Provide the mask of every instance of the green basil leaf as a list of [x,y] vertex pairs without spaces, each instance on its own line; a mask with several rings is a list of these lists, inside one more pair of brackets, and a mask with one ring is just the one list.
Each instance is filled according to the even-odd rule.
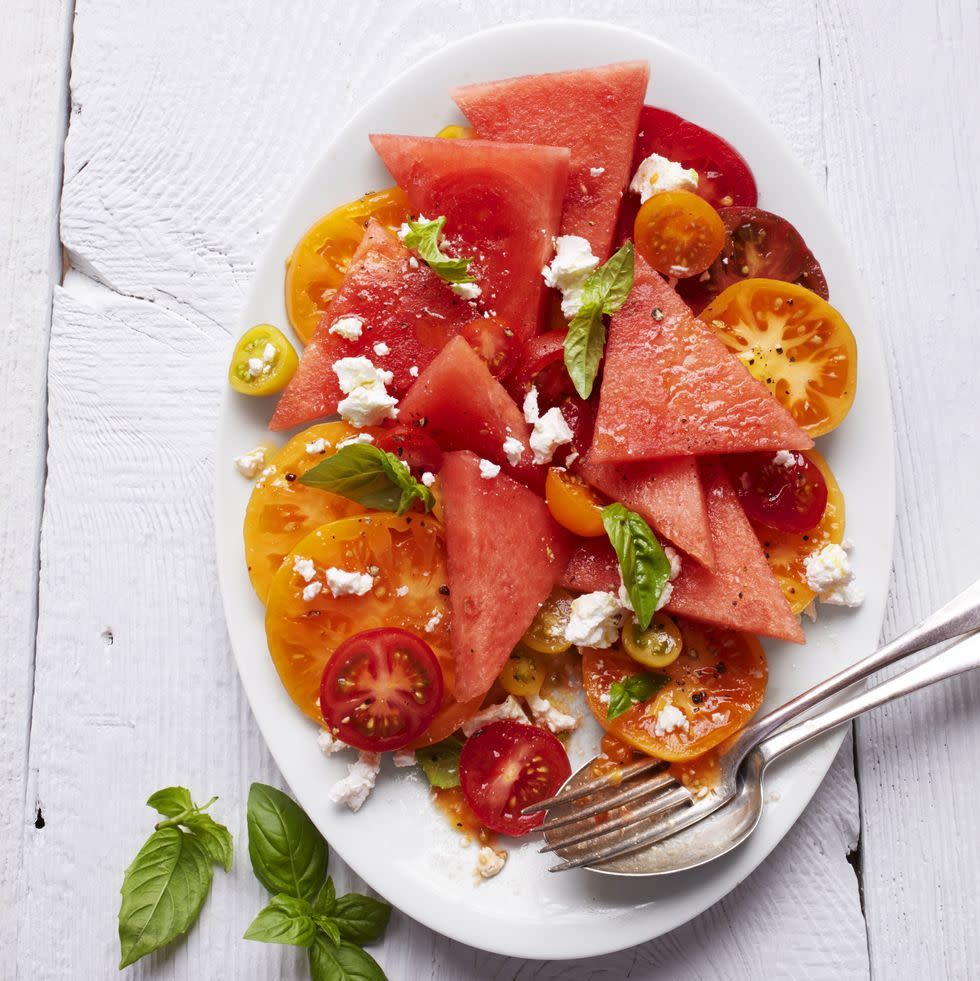
[[633,245],[628,240],[614,255],[590,274],[583,286],[583,303],[598,306],[604,314],[610,315],[618,310],[625,302],[633,286],[635,261]]
[[399,236],[407,248],[415,249],[428,266],[444,281],[451,284],[475,282],[475,277],[468,272],[473,258],[453,258],[442,252],[441,245],[442,234],[446,219],[444,215],[438,218],[430,221],[414,221],[410,219],[406,222],[408,229],[407,233]]
[[328,916],[320,915],[315,918],[315,922],[322,932],[326,934],[328,938],[334,946],[339,946],[342,941],[341,929],[335,919]]
[[277,894],[258,915],[244,934],[244,939],[306,947],[310,947],[316,935],[316,927],[313,917],[313,910],[308,901],[283,894]]
[[336,901],[336,892],[332,877],[328,876],[316,896],[313,902],[314,911],[319,914],[329,914],[333,911]]
[[387,926],[391,912],[391,907],[388,903],[363,894],[349,893],[339,898],[336,903],[332,917],[338,924],[342,938],[360,945],[371,943],[381,938]]
[[431,786],[441,789],[447,789],[460,786],[459,763],[463,741],[456,736],[451,736],[441,742],[415,750],[416,762],[420,765]]
[[247,814],[250,859],[256,876],[271,894],[285,893],[294,897],[311,900],[317,895],[326,875],[328,856],[328,844],[304,811],[287,795],[273,787],[254,782],[249,792]]
[[605,530],[618,558],[622,579],[641,629],[646,630],[649,626],[664,588],[671,575],[670,562],[663,549],[645,520],[618,502],[602,508],[602,517]]
[[212,866],[210,857],[197,839],[174,826],[153,831],[125,873],[121,891],[122,898],[118,922],[121,951],[120,969],[167,944],[188,930],[196,920],[208,895],[212,880]]
[[159,790],[150,797],[145,803],[167,818],[176,818],[194,809],[190,792],[187,788],[176,786]]
[[401,514],[410,509],[417,499],[422,503],[426,511],[431,510],[435,502],[431,491],[415,479],[408,468],[395,455],[370,444],[353,444],[341,448],[332,456],[326,458],[299,477],[300,483],[339,495],[369,508],[391,511]]
[[614,682],[610,688],[610,696],[607,712],[607,720],[611,720],[627,711],[635,705],[647,700],[654,694],[665,686],[669,680],[668,676],[660,674],[645,673],[625,677],[621,682]]
[[385,974],[377,963],[366,951],[348,942],[343,942],[334,947],[326,937],[318,934],[309,952],[311,981],[387,981]]
[[222,866],[227,873],[231,871],[233,860],[233,838],[227,827],[213,820],[210,815],[203,813],[195,813],[183,819],[181,823],[189,829],[198,839],[211,859]]

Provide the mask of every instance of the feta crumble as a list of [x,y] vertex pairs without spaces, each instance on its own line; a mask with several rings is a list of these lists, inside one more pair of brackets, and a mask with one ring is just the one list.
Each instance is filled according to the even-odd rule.
[[475,283],[456,283],[451,285],[452,291],[465,300],[472,301],[476,300],[482,293],[480,286]]
[[488,460],[481,458],[479,462],[480,477],[484,479],[492,479],[499,475],[501,467]]
[[408,749],[404,749],[393,752],[392,757],[393,766],[401,768],[412,766],[416,763],[415,751]]
[[329,790],[329,798],[335,803],[343,803],[353,812],[357,812],[373,790],[380,767],[380,754],[360,751],[356,762],[348,765],[348,776],[335,783]]
[[527,393],[523,402],[523,412],[525,420],[528,424],[533,426],[539,419],[538,391],[533,385]]
[[506,863],[507,853],[503,851],[499,852],[489,846],[482,846],[478,854],[477,863],[477,872],[482,879],[489,879],[500,873]]
[[361,596],[370,591],[374,583],[374,578],[370,574],[349,571],[334,567],[330,567],[325,572],[327,584],[333,596],[338,597],[348,595]]
[[239,473],[244,477],[251,479],[255,478],[265,466],[267,448],[260,446],[248,452],[234,458],[234,464]]
[[370,444],[374,442],[374,438],[372,435],[365,433],[360,433],[358,434],[347,438],[341,441],[337,445],[337,450],[347,446],[361,444]]
[[844,546],[831,543],[810,554],[804,561],[807,586],[819,595],[821,601],[828,604],[850,607],[860,606],[864,599],[864,594],[855,581],[855,576]]
[[411,256],[408,261],[410,268],[415,269],[419,269],[419,262],[415,256]]
[[424,627],[425,633],[433,633],[443,618],[443,614],[440,612],[435,612],[428,620]]
[[519,440],[512,436],[507,436],[503,442],[502,448],[506,458],[511,466],[518,466],[525,449],[524,445]]
[[605,168],[600,166],[601,167],[590,167],[590,174],[592,177],[596,177],[600,176],[605,173]]
[[578,727],[579,721],[576,717],[562,712],[554,706],[549,700],[538,695],[532,695],[527,698],[527,703],[535,723],[555,733],[570,731]]
[[656,193],[675,190],[697,191],[699,179],[697,171],[693,169],[686,169],[676,162],[655,153],[647,157],[640,165],[631,181],[629,189],[640,196],[641,203],[645,202]]
[[337,408],[342,418],[358,428],[378,424],[385,419],[397,417],[397,399],[387,393],[385,386],[393,381],[393,372],[376,368],[367,357],[351,357],[338,360],[332,365],[341,389],[347,397],[339,402]]
[[357,340],[361,336],[363,329],[363,321],[360,317],[354,316],[345,316],[337,319],[328,329],[328,333],[337,335],[347,340]]
[[316,576],[315,563],[310,559],[299,555],[295,555],[293,562],[293,569],[308,583]]
[[318,438],[305,444],[305,450],[307,454],[312,455],[324,453],[327,445],[325,439],[319,436]]
[[655,722],[654,735],[660,737],[672,733],[677,730],[687,732],[689,728],[689,723],[685,713],[675,706],[672,702],[668,702],[660,711]]
[[315,598],[322,591],[323,585],[320,581],[315,580],[308,583],[303,590],[302,596],[304,601],[308,602]]
[[436,479],[435,475],[431,472],[425,471],[421,476],[421,482],[425,487],[430,488],[434,484]]
[[592,253],[590,243],[583,236],[558,236],[554,241],[556,252],[550,264],[542,267],[542,275],[547,286],[562,291],[561,309],[564,316],[569,320],[578,313],[582,305],[584,284],[589,275],[599,264],[599,258]]
[[560,409],[556,406],[550,409],[535,422],[529,441],[535,464],[542,464],[550,462],[555,451],[559,446],[572,442],[573,434]]
[[488,707],[479,712],[464,723],[461,728],[463,733],[467,738],[480,729],[494,722],[505,720],[511,720],[526,723],[530,722],[527,715],[515,697],[511,695],[502,703]]
[[618,641],[622,617],[622,608],[615,593],[599,591],[578,596],[570,604],[570,617],[564,629],[564,637],[570,644],[596,648],[609,648]]
[[321,729],[318,735],[318,745],[321,751],[325,755],[330,756],[347,749],[351,748],[327,729]]
[[773,457],[774,464],[788,468],[796,466],[796,459],[795,455],[792,451],[784,450],[779,450]]
[[419,367],[416,365],[412,365],[408,370],[409,376],[416,379],[419,375]]
[[381,356],[387,356],[390,352],[390,347],[384,342],[379,342],[374,344],[373,349],[376,355]]
[[403,585],[396,588],[395,592],[396,596],[401,597],[407,596],[410,590],[408,586]]

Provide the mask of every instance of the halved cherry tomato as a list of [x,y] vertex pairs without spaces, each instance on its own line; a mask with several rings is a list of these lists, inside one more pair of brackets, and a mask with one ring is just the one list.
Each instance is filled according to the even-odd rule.
[[819,524],[827,504],[827,485],[819,468],[800,451],[788,451],[793,460],[789,464],[778,462],[773,453],[738,454],[725,459],[737,495],[745,513],[752,521],[780,531],[801,534],[811,530]]
[[545,484],[545,499],[550,512],[558,523],[576,535],[583,537],[597,537],[606,534],[601,515],[605,500],[579,477],[559,467],[551,467],[548,471]]
[[597,385],[589,400],[583,400],[576,395],[565,398],[559,405],[563,416],[573,435],[571,444],[567,447],[560,447],[552,459],[557,465],[572,466],[565,461],[574,452],[579,457],[586,456],[593,439],[599,392]]
[[519,405],[531,387],[536,387],[539,395],[539,404],[542,408],[556,405],[567,397],[575,395],[575,390],[564,364],[564,340],[567,332],[555,330],[531,338],[525,343],[520,355],[518,366],[508,385]]
[[845,527],[845,507],[843,494],[832,472],[821,454],[812,449],[804,453],[806,460],[820,471],[827,491],[827,498],[822,517],[816,527],[803,533],[782,532],[757,524],[753,525],[768,561],[794,614],[800,614],[816,596],[806,583],[805,560],[811,553],[830,543],[840,544],[843,540]]
[[260,324],[246,331],[239,340],[234,350],[228,374],[229,382],[235,390],[247,395],[262,396],[273,394],[283,389],[293,377],[298,366],[298,357],[294,348],[280,330],[269,324]]
[[730,286],[702,312],[701,319],[713,328],[718,337],[740,358],[753,376],[764,383],[804,430],[813,437],[828,433],[843,421],[853,403],[857,378],[857,347],[848,324],[830,304],[803,286],[766,279],[752,279]]
[[571,645],[565,638],[565,628],[571,616],[571,608],[572,594],[560,587],[555,587],[536,615],[534,619],[522,638],[522,643],[535,652],[547,654],[557,654],[568,650]]
[[695,276],[705,271],[718,256],[725,242],[725,226],[718,214],[704,199],[690,192],[678,190],[658,193],[649,198],[640,208],[634,224],[634,243],[637,250],[654,269],[666,275],[682,278]]
[[397,424],[382,430],[375,440],[378,447],[397,456],[409,465],[413,471],[437,473],[442,467],[443,452],[436,441],[419,427]]
[[[607,730],[645,754],[670,761],[685,760],[708,751],[745,725],[762,703],[767,683],[767,668],[764,651],[755,636],[679,620],[685,654],[655,673],[666,676],[666,683],[654,695],[611,720],[607,720],[608,704],[603,698],[614,684],[639,673],[636,662],[616,649],[583,651],[583,681],[589,705],[595,717]],[[683,714],[683,721],[678,726],[668,717],[664,720],[672,725],[661,725],[661,713],[670,705]]]
[[734,207],[718,209],[726,229],[726,241],[721,252],[704,275],[679,282],[678,291],[696,314],[714,298],[735,283],[750,278],[765,278],[797,283],[810,289],[826,300],[828,295],[826,282],[819,264],[797,230],[784,218],[759,208]]
[[449,139],[473,139],[476,135],[474,130],[468,127],[456,124],[450,124],[442,128],[436,135],[438,138]]
[[519,361],[521,353],[519,343],[512,329],[501,317],[478,317],[462,328],[462,335],[486,363],[493,375],[498,378],[506,378],[513,372]]
[[546,671],[539,658],[518,646],[512,653],[498,677],[499,684],[508,694],[520,697],[526,697],[539,694],[546,678]]
[[566,752],[556,737],[544,729],[514,721],[498,721],[479,731],[463,745],[459,767],[461,788],[469,805],[486,827],[503,834],[518,836],[526,835],[544,820],[544,812],[524,816],[523,809],[554,794],[572,773]]
[[641,629],[636,617],[631,615],[623,627],[621,634],[621,640],[624,650],[634,661],[648,668],[659,669],[666,667],[675,662],[683,649],[683,641],[681,633],[675,621],[669,616],[661,612],[656,612],[647,630]]
[[443,698],[443,680],[440,665],[431,648],[418,635],[399,628],[381,627],[358,633],[344,641],[333,654],[323,673],[320,689],[320,704],[324,722],[344,743],[369,752],[383,752],[402,748],[422,734],[438,712]]
[[410,216],[408,200],[400,188],[394,187],[371,193],[338,207],[317,221],[303,236],[287,262],[285,285],[286,310],[290,324],[303,343],[308,342],[321,317],[339,288],[351,259],[361,240],[368,221],[373,217],[393,233]]

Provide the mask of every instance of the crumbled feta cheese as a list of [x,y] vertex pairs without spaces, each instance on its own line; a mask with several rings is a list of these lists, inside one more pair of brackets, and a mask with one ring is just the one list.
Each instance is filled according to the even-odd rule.
[[609,690],[605,690],[599,697],[599,701],[603,704],[608,705],[611,699],[611,695]]
[[374,442],[374,438],[372,435],[365,433],[360,433],[354,436],[349,437],[341,441],[337,444],[337,450],[350,445],[365,444],[370,444]]
[[321,751],[326,755],[333,755],[346,749],[351,748],[327,729],[321,729],[318,736],[318,744]]
[[475,283],[456,283],[451,285],[452,291],[464,299],[470,301],[476,300],[482,293],[480,286]]
[[408,261],[409,265],[412,269],[419,269],[419,262],[415,256],[411,256]]
[[379,342],[373,345],[373,349],[376,355],[381,356],[387,356],[390,352],[390,347],[384,342]]
[[316,576],[315,563],[310,559],[299,555],[295,555],[293,562],[293,569],[308,583]]
[[408,749],[403,749],[392,752],[392,761],[394,766],[400,768],[412,766],[416,764],[415,751]]
[[249,359],[248,364],[248,370],[249,376],[254,378],[262,374],[265,366],[261,358],[254,357]]
[[661,710],[656,720],[654,731],[655,736],[660,737],[672,733],[677,730],[681,730],[685,732],[689,731],[689,722],[684,712],[675,706],[672,702],[668,702]]
[[354,316],[345,316],[337,319],[328,329],[328,333],[334,334],[351,341],[358,339],[361,335],[363,330],[363,321],[360,317]]
[[536,387],[532,386],[526,395],[523,404],[523,412],[525,420],[528,424],[533,426],[538,420],[540,415],[539,411],[538,394]]
[[443,614],[440,612],[434,612],[425,625],[424,630],[428,633],[434,632],[443,618]]
[[333,370],[337,376],[340,387],[347,397],[339,402],[337,408],[342,418],[358,428],[378,424],[385,419],[397,417],[397,399],[387,393],[385,386],[393,381],[392,372],[376,368],[367,357],[342,358],[333,364]]
[[796,466],[796,458],[793,452],[786,450],[780,450],[773,456],[773,463],[788,468]]
[[329,790],[329,797],[335,803],[344,803],[353,813],[359,810],[374,787],[380,767],[380,754],[360,751],[356,762],[348,765],[348,776],[335,783]]
[[600,176],[605,173],[605,168],[600,166],[601,167],[590,167],[590,174],[592,177],[596,177]]
[[724,712],[713,712],[711,716],[711,721],[716,724],[720,725],[725,724],[729,721],[730,714],[727,710]]
[[489,846],[482,846],[478,854],[477,863],[477,873],[484,879],[489,879],[500,873],[506,863],[507,853],[503,851],[499,852]]
[[419,375],[419,367],[416,365],[412,365],[408,370],[409,376],[416,379]]
[[598,591],[577,596],[572,602],[570,608],[570,617],[564,629],[564,637],[570,644],[596,648],[609,648],[618,641],[622,617],[622,609],[616,595],[610,592]]
[[425,487],[430,488],[435,483],[436,477],[432,472],[426,471],[421,476],[421,482]]
[[678,190],[696,191],[699,180],[697,170],[684,168],[678,163],[655,153],[647,157],[639,166],[630,184],[630,190],[640,195],[641,204],[658,192]]
[[501,467],[488,460],[481,458],[479,464],[480,476],[484,479],[492,479],[499,475]]
[[234,464],[239,473],[244,477],[252,480],[264,468],[267,450],[262,445],[246,453],[234,458]]
[[560,236],[554,240],[556,253],[550,264],[542,268],[542,275],[547,286],[562,291],[561,309],[564,316],[569,320],[578,313],[582,305],[584,284],[589,275],[599,264],[599,259],[592,253],[590,243],[582,236]]
[[553,733],[557,733],[574,730],[578,727],[578,719],[555,708],[549,700],[538,695],[532,695],[527,698],[528,705],[535,723],[548,729]]
[[410,590],[408,586],[403,585],[396,588],[395,592],[396,596],[401,597],[407,596]]
[[556,406],[550,409],[535,422],[529,441],[533,454],[534,463],[539,464],[550,462],[555,451],[558,447],[572,441],[573,434],[562,414],[560,409]]
[[510,720],[528,723],[529,719],[517,700],[512,696],[508,696],[506,700],[500,704],[491,706],[479,712],[464,723],[461,728],[463,733],[467,738],[480,729],[494,722],[505,720]]
[[308,602],[315,598],[322,590],[323,584],[319,581],[315,580],[307,584],[303,591],[303,599]]
[[519,463],[525,449],[524,445],[519,440],[512,436],[507,436],[503,442],[503,451],[510,465],[516,467]]
[[565,466],[570,467],[574,461],[578,459],[579,455],[579,451],[573,449],[567,453],[565,460]]
[[319,436],[318,438],[305,444],[305,449],[306,453],[311,455],[323,453],[325,450],[327,445],[325,439]]
[[267,343],[263,350],[262,358],[265,363],[268,364],[274,361],[276,354],[276,348],[271,343]]
[[831,543],[808,555],[804,561],[807,586],[818,594],[823,603],[851,607],[859,606],[864,601],[864,594],[855,581],[855,575],[843,546]]
[[348,571],[335,567],[331,567],[326,570],[326,581],[334,597],[348,595],[361,596],[370,591],[374,583],[374,578],[370,574]]

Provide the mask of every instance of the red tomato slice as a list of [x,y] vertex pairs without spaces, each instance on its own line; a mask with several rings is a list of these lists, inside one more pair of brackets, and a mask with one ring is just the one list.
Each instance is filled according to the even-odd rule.
[[383,432],[376,440],[376,446],[395,455],[406,462],[413,471],[423,471],[438,472],[442,465],[443,452],[436,441],[421,429],[415,426],[396,424]]
[[485,362],[494,376],[498,378],[506,378],[513,372],[519,361],[521,352],[519,342],[510,326],[502,318],[491,316],[489,317],[478,317],[463,327],[461,332],[464,337]]
[[378,752],[400,749],[419,737],[436,716],[443,699],[443,678],[439,662],[429,645],[416,635],[400,628],[380,627],[355,634],[338,647],[325,668],[320,689],[320,705],[325,723],[343,742],[362,750]]
[[737,496],[746,514],[752,521],[783,532],[799,534],[812,530],[820,523],[827,505],[828,491],[826,480],[818,467],[801,452],[789,451],[794,461],[788,464],[778,462],[775,455],[768,453],[757,453],[734,456],[726,460]]
[[554,330],[533,337],[524,344],[517,369],[509,383],[511,393],[519,404],[533,385],[538,389],[540,407],[555,405],[567,396],[575,394],[575,390],[564,364],[564,343],[566,331]]
[[468,803],[482,823],[491,830],[514,836],[525,835],[544,821],[544,814],[523,815],[523,809],[556,793],[572,773],[563,745],[549,732],[534,726],[512,721],[500,721],[480,730],[463,745],[459,767],[461,788]]

